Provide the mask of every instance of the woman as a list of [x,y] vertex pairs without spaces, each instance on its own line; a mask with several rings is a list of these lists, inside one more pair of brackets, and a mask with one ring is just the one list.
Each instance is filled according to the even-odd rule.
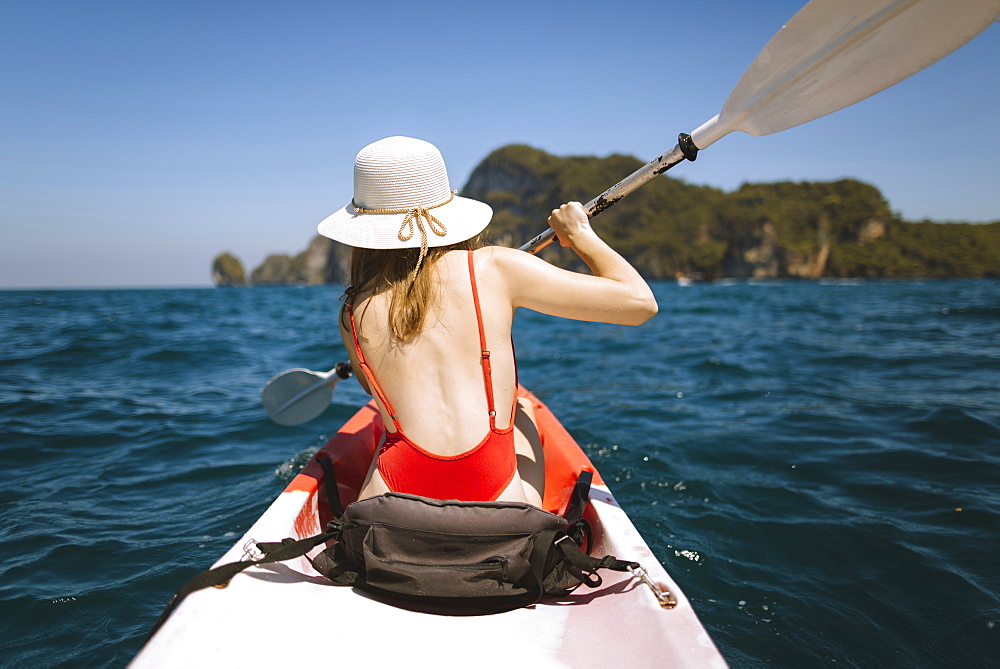
[[387,431],[370,469],[359,498],[397,491],[444,499],[526,501],[541,506],[545,473],[531,404],[516,401],[517,373],[511,334],[514,312],[519,307],[577,320],[639,325],[658,311],[650,288],[631,265],[596,236],[580,203],[569,203],[552,212],[549,222],[563,246],[570,247],[588,264],[593,276],[559,269],[530,254],[504,247],[482,247],[476,239],[493,215],[487,204],[456,196],[450,187],[443,159],[435,146],[418,139],[392,136],[365,147],[356,157],[353,202],[318,224],[319,233],[353,247],[350,278],[340,319],[341,335],[363,388],[375,397]]

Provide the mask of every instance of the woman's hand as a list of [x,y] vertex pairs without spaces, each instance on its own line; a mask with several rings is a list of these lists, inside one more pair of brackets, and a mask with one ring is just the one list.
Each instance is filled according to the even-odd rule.
[[589,219],[582,205],[578,202],[569,202],[553,210],[548,219],[548,223],[555,233],[562,246],[576,249],[577,243],[583,238],[595,235],[590,225]]

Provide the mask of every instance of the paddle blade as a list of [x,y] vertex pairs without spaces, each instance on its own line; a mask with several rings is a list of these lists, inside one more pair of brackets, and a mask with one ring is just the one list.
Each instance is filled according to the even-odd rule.
[[738,129],[758,137],[791,128],[856,103],[920,71],[965,44],[1000,16],[1000,0],[812,0],[771,39],[741,78],[717,117],[692,133],[696,145],[702,149],[728,133]]
[[337,381],[339,377],[319,374],[305,369],[292,369],[275,376],[265,386],[262,392],[262,402],[269,417],[276,423],[286,426],[295,426],[317,418],[330,404],[333,390],[330,386]]

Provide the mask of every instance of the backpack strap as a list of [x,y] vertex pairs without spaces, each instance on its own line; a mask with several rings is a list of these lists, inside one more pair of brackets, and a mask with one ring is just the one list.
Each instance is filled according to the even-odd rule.
[[573,526],[580,521],[586,506],[589,500],[589,493],[593,479],[593,471],[582,470],[579,475],[569,501],[566,513],[564,515],[568,525]]
[[576,543],[568,536],[556,540],[555,545],[566,559],[571,567],[569,571],[591,588],[599,587],[602,583],[602,579],[597,572],[602,569],[607,569],[619,572],[627,572],[633,569],[638,569],[642,566],[636,562],[620,560],[613,556],[607,555],[601,558],[597,558],[584,553]]
[[[325,549],[313,557],[305,556],[316,571],[336,586],[355,586],[364,587],[366,584],[364,568],[347,558],[340,542],[344,540],[344,533],[338,539],[337,543]],[[346,532],[357,525],[348,521],[332,521],[331,525],[339,522],[342,532]]]
[[609,569],[613,571],[626,572],[641,568],[638,563],[620,560],[612,556],[594,557],[585,553],[571,536],[560,533],[552,545],[556,556],[553,560],[559,566],[548,573],[543,584],[544,593],[555,596],[565,596],[583,584],[595,589],[603,584],[603,580],[597,572],[602,569]]
[[316,458],[323,470],[324,474],[324,486],[328,502],[333,518],[340,518],[344,512],[344,508],[341,501],[335,474],[331,459],[328,456],[324,455]]
[[547,530],[540,533],[536,538],[529,560],[532,571],[532,575],[537,585],[537,591],[532,599],[532,604],[537,603],[546,593],[545,579],[546,575],[546,567],[551,564],[556,545],[562,536],[568,538],[564,531],[558,530]]
[[342,523],[331,521],[329,530],[320,534],[300,540],[287,538],[280,542],[253,542],[264,555],[259,558],[224,564],[204,572],[193,578],[176,593],[150,632],[150,639],[167,619],[173,610],[191,593],[208,587],[225,588],[232,578],[251,566],[280,562],[305,555],[316,546],[339,537],[342,531]]

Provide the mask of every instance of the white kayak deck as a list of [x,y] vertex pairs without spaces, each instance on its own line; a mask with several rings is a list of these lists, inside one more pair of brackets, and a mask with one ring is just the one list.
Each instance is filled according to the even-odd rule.
[[[602,570],[603,585],[595,590],[583,586],[560,601],[549,598],[532,607],[491,615],[452,616],[421,613],[386,604],[355,588],[334,586],[317,573],[304,558],[252,568],[236,576],[227,588],[197,591],[184,600],[129,666],[138,669],[153,667],[263,667],[275,662],[294,664],[454,669],[532,667],[723,667],[727,666],[682,593],[661,566],[605,485],[595,485],[591,492],[596,545],[592,555],[608,554],[643,564],[654,582],[669,589],[678,602],[674,609],[662,609],[650,588],[631,575]],[[218,564],[240,560],[247,540],[272,541],[311,534],[311,529],[295,527],[300,510],[317,502],[305,491],[285,491]]]

